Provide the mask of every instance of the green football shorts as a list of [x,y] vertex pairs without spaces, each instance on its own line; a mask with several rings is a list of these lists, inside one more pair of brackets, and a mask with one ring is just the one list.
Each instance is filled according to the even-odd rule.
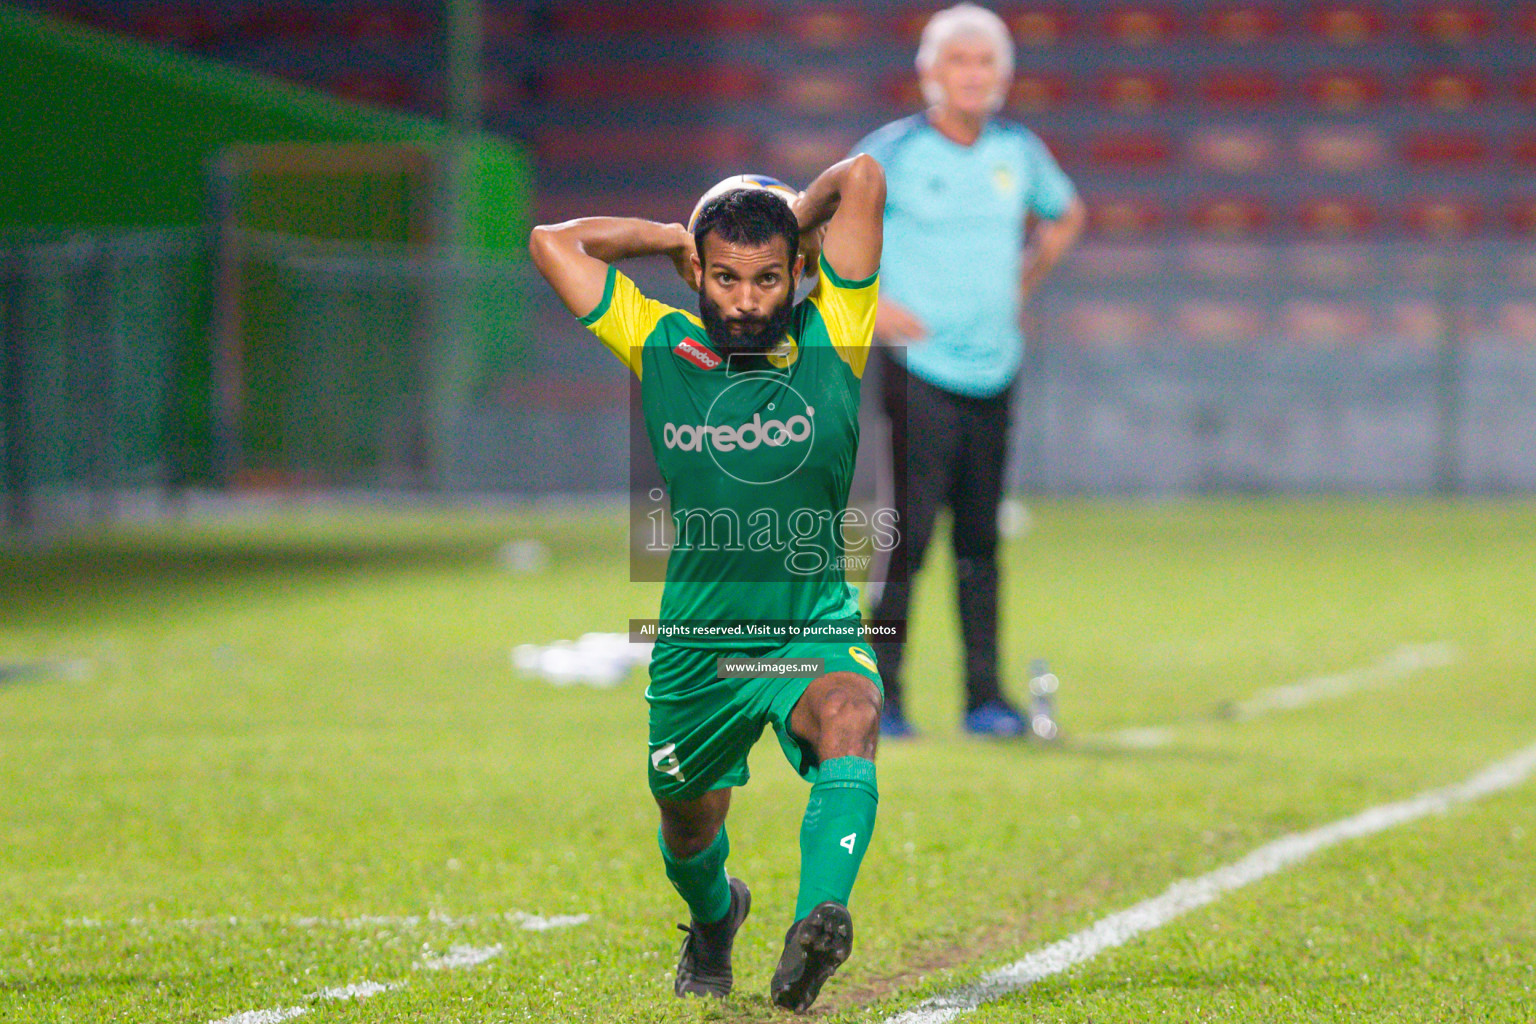
[[747,754],[771,722],[789,764],[807,781],[814,782],[818,774],[813,751],[790,732],[790,714],[815,677],[783,677],[717,678],[719,658],[820,659],[825,664],[821,674],[844,671],[866,676],[883,693],[872,648],[862,641],[795,641],[775,647],[744,650],[686,647],[662,641],[654,647],[646,696],[649,706],[649,785],[656,798],[678,801],[695,799],[707,791],[743,785],[749,778]]

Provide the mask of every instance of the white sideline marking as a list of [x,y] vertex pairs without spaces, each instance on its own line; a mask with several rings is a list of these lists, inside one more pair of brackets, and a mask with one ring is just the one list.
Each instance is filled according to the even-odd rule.
[[[1433,643],[1400,645],[1375,664],[1362,668],[1314,677],[1264,690],[1245,700],[1227,705],[1223,718],[1246,721],[1274,712],[1294,710],[1323,700],[1343,698],[1357,692],[1384,688],[1394,682],[1423,670],[1452,665],[1458,658],[1456,646],[1448,641]],[[1134,749],[1153,749],[1171,744],[1177,735],[1174,726],[1124,728],[1104,736],[1103,740]]]
[[885,1024],[941,1024],[1047,977],[1061,973],[1139,935],[1159,927],[1189,911],[1214,902],[1222,894],[1253,883],[1341,841],[1360,838],[1512,788],[1527,780],[1536,768],[1535,743],[1461,783],[1430,790],[1403,801],[1373,807],[1359,814],[1305,832],[1286,835],[1257,849],[1240,860],[1193,879],[1175,881],[1162,894],[1102,919],[1084,930],[1038,950],[1009,965],[989,973],[975,983],[928,1000],[913,1009],[888,1018]]
[[511,918],[520,922],[520,927],[525,930],[536,931],[543,931],[574,926],[586,923],[590,918],[589,914],[562,915],[546,918],[539,915],[516,912]]
[[420,966],[427,970],[445,970],[476,966],[500,955],[503,951],[503,945],[497,944],[490,947],[476,947],[465,945],[452,946],[447,953],[442,955],[430,955],[424,959]]
[[[428,955],[415,965],[418,970],[450,970],[476,966],[500,955],[505,950],[500,943],[490,947],[454,946],[444,955]],[[406,987],[406,980],[383,983],[366,981],[318,991],[307,997],[311,1002],[349,999],[358,1000]],[[309,1005],[247,1011],[210,1021],[209,1024],[275,1024],[310,1013]]]

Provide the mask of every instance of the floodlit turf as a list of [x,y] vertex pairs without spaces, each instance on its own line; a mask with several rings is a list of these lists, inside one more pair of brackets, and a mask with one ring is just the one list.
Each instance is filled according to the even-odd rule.
[[[806,792],[769,739],[753,753],[754,779],[732,805],[732,870],[753,885],[753,913],[737,940],[737,993],[723,1004],[679,1003],[670,992],[683,908],[662,878],[646,781],[643,673],[612,690],[553,686],[511,670],[512,646],[617,630],[654,611],[658,585],[627,583],[621,515],[580,509],[537,514],[296,512],[128,530],[0,557],[0,1020],[205,1022],[247,1011],[305,1010],[304,1021],[745,1021],[789,1018],[770,1009],[766,989],[794,900],[798,822]],[[1020,697],[1028,659],[1045,656],[1059,675],[1067,741],[1053,748],[962,739],[949,560],[938,556],[919,588],[908,705],[924,740],[881,749],[881,817],[854,899],[855,953],[817,1003],[821,1021],[878,1021],[1274,840],[1466,777],[1536,739],[1536,505],[1320,500],[1032,504],[1033,528],[1006,552],[1006,687]],[[965,1018],[976,1021],[1531,1020],[1536,997],[1535,783],[1331,849]],[[1353,672],[1352,693],[1243,721],[1222,710],[1283,685]],[[495,553],[516,538],[539,538],[551,551],[545,568],[511,572]],[[1390,669],[1394,651],[1434,643],[1447,661]],[[367,983],[398,986],[364,998],[316,999],[324,990]],[[1150,749],[1123,746],[1119,731],[1167,726]]]

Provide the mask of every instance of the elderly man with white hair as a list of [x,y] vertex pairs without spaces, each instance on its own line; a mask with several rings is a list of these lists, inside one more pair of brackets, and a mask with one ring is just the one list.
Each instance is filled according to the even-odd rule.
[[[922,33],[916,63],[928,109],[884,126],[853,147],[883,164],[887,182],[882,287],[875,324],[883,372],[885,410],[890,419],[894,498],[903,522],[878,590],[875,619],[900,621],[908,617],[913,576],[921,564],[941,505],[950,507],[960,615],[965,648],[966,732],[987,736],[1022,736],[1026,720],[1005,698],[999,685],[997,519],[1003,484],[1010,392],[1022,358],[1021,312],[1030,295],[1075,241],[1085,220],[1084,205],[1046,147],[1029,129],[996,116],[1005,102],[1013,71],[1014,46],[1004,21],[986,8],[963,2],[934,14]],[[880,734],[888,739],[915,735],[902,705],[901,643],[876,643],[879,667],[886,689]]]

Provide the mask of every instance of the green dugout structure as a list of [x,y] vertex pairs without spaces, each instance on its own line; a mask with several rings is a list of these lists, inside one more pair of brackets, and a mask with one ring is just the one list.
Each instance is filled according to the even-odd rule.
[[485,136],[464,138],[428,119],[353,105],[262,77],[0,6],[0,97],[6,124],[0,143],[0,212],[3,484],[11,522],[26,521],[39,497],[83,501],[106,513],[113,493],[197,485],[441,486],[445,437],[458,415],[526,354],[521,312],[526,279],[523,261],[531,186],[528,161],[517,146]]

